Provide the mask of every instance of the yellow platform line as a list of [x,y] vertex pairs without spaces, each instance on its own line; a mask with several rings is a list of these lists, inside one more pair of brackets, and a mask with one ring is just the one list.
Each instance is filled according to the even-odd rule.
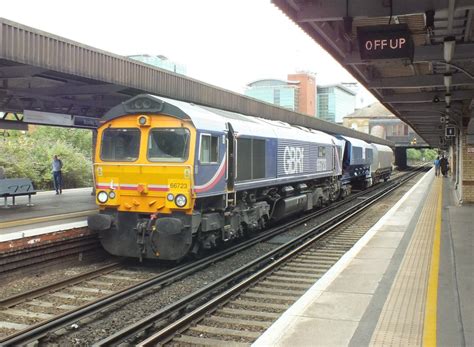
[[442,179],[435,179],[422,209],[410,240],[379,317],[369,345],[374,347],[385,346],[422,346],[424,342],[423,338],[426,312],[426,300],[428,293],[432,254],[440,195]]
[[425,314],[423,333],[423,346],[436,346],[437,342],[437,309],[438,289],[439,271],[440,249],[441,228],[442,220],[442,180],[441,183],[441,189],[438,200],[437,209],[435,231],[430,268]]
[[55,215],[40,217],[26,219],[4,222],[0,223],[0,228],[4,228],[20,226],[28,225],[46,222],[79,217],[88,216],[98,212],[98,208],[94,210],[90,210],[70,213]]

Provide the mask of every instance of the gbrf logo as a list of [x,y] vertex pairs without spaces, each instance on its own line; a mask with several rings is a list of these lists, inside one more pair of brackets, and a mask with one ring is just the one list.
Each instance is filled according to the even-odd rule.
[[284,170],[285,174],[292,174],[303,173],[304,167],[304,148],[300,147],[286,146],[284,150],[283,162]]

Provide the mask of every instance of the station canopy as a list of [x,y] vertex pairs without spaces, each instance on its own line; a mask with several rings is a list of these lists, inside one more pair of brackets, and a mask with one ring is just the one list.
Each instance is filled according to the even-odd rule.
[[278,7],[348,70],[358,81],[364,85],[393,113],[411,126],[426,142],[435,147],[444,147],[446,127],[467,127],[474,134],[473,103],[474,93],[474,0],[316,0],[273,0],[274,4]]
[[306,116],[281,107],[276,106],[175,73],[118,55],[107,52],[17,23],[0,18],[0,112],[10,112],[18,117],[18,121],[6,120],[0,115],[0,128],[13,128],[26,122],[31,123],[78,127],[96,127],[100,118],[111,108],[139,94],[146,93],[247,115],[285,122],[295,125],[316,129],[329,133],[355,137],[371,142],[394,146],[392,142],[313,117]]

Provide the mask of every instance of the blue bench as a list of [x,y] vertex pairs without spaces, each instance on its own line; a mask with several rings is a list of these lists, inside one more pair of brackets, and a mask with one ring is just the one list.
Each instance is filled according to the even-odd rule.
[[31,180],[27,178],[20,178],[18,179],[0,179],[0,197],[4,197],[4,208],[8,208],[7,198],[12,197],[12,205],[15,206],[15,198],[18,196],[28,196],[28,202],[27,206],[34,206],[31,202],[31,195],[37,194]]

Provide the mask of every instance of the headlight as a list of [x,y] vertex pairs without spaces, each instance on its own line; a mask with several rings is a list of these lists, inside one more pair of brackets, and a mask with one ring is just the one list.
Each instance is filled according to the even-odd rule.
[[171,193],[170,192],[167,196],[167,200],[169,201],[173,201],[174,199],[174,195]]
[[110,199],[114,199],[116,197],[116,193],[114,191],[110,191],[109,196]]
[[175,202],[178,207],[183,207],[185,206],[187,202],[187,198],[184,195],[180,194],[176,196]]
[[97,200],[101,203],[103,203],[107,202],[108,198],[108,196],[106,192],[104,191],[100,191],[97,195]]
[[139,124],[141,125],[145,125],[147,122],[147,118],[143,116],[139,117]]

